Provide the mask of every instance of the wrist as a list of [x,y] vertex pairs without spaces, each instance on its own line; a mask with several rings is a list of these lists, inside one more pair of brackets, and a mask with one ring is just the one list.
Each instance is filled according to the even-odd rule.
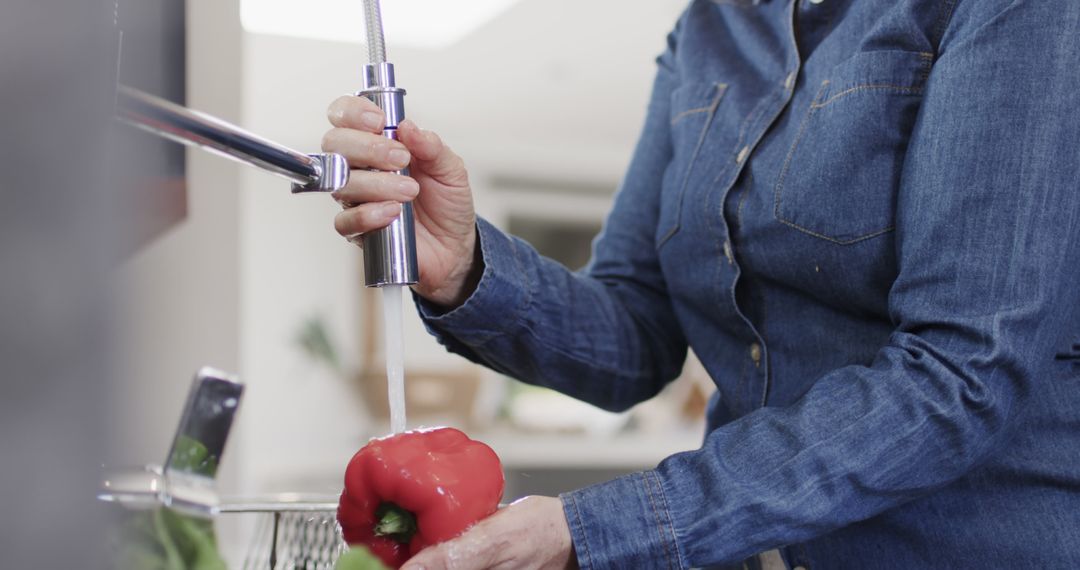
[[458,257],[462,261],[455,268],[449,271],[447,275],[437,287],[424,287],[421,283],[414,287],[414,291],[427,301],[447,311],[452,310],[462,305],[475,292],[484,272],[485,266],[481,249],[479,245],[478,229],[474,229]]

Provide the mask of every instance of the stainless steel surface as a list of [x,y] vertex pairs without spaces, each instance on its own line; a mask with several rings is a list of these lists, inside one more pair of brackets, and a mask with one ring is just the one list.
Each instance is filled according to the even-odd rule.
[[135,510],[159,506],[163,503],[161,496],[166,487],[161,466],[148,465],[140,469],[134,469],[109,473],[105,475],[97,495],[97,499],[102,502],[113,503]]
[[393,63],[381,62],[376,63],[372,62],[364,66],[363,71],[362,83],[363,87],[362,91],[366,91],[382,87],[387,88],[396,88],[396,82],[395,69]]
[[[167,506],[190,515],[213,518],[223,515],[256,517],[254,534],[250,540],[242,567],[261,570],[268,568],[303,568],[311,570],[331,570],[338,557],[347,549],[336,518],[339,497],[335,495],[316,495],[296,493],[282,493],[262,497],[238,499],[224,499],[209,509],[174,503]],[[156,491],[164,483],[161,468],[148,466],[145,470],[110,477],[98,498],[134,510],[159,508],[164,504]],[[110,487],[122,487],[143,491],[110,492]]]
[[282,569],[332,570],[338,558],[347,548],[337,522],[335,509],[320,511],[275,511],[258,514],[256,530],[241,568],[253,570]]
[[244,390],[244,385],[232,375],[204,366],[198,371],[189,391],[185,406],[164,465],[164,485],[160,497],[163,504],[178,510],[202,516],[211,516],[217,513],[218,499],[216,477]]
[[287,512],[336,512],[339,500],[339,495],[316,495],[296,493],[282,493],[268,496],[222,499],[220,506],[220,513],[264,513]]
[[[367,286],[374,287],[389,285],[410,285],[418,281],[413,208],[411,203],[404,203],[400,216],[387,227],[363,236],[365,280]],[[384,136],[393,139],[397,138],[397,127],[405,118],[404,103],[405,90],[397,87],[393,65],[387,62],[379,0],[364,0],[364,10],[370,63],[364,67],[362,82],[363,88],[356,94],[371,100],[383,110],[386,118]],[[403,170],[397,174],[408,175],[408,170]]]
[[[402,207],[402,213],[388,227],[364,235],[363,240],[365,280],[367,286],[372,287],[415,284],[418,280],[418,270],[415,241],[415,226],[412,203],[405,203]],[[383,134],[388,138],[397,140],[397,127],[405,118],[404,103],[405,90],[395,86],[394,66],[384,61],[364,66],[363,89],[356,95],[368,98],[385,111],[386,122]],[[408,169],[397,172],[407,176]]]
[[168,101],[125,86],[119,86],[117,94],[117,117],[126,123],[177,142],[202,148],[220,155],[254,166],[292,181],[296,192],[316,191],[329,192],[343,188],[348,179],[348,167],[341,168],[345,160],[335,155],[307,155],[260,137],[215,117],[174,104]]
[[414,223],[412,204],[405,203],[402,209],[402,214],[387,227],[365,235],[363,243],[364,257],[365,283],[370,287],[379,287],[389,285],[408,285],[418,283],[418,271],[414,241]]
[[364,0],[364,11],[367,36],[367,41],[369,53],[369,62],[375,64],[386,62],[386,53],[380,6],[379,0]]
[[210,517],[218,515],[220,501],[217,493],[216,476],[245,387],[233,376],[208,367],[203,367],[197,372],[188,393],[184,408],[163,467],[147,466],[140,469],[109,473],[102,483],[97,498],[102,501],[120,504],[129,508],[145,508],[155,506],[166,506],[195,516]]
[[384,110],[387,129],[396,129],[405,116],[404,107],[404,98],[406,91],[396,85],[394,66],[390,63],[382,63],[365,65],[362,80],[363,87],[357,94],[371,100]]
[[256,528],[244,560],[243,568],[262,570],[268,568],[301,568],[311,570],[331,570],[338,557],[347,549],[336,518],[339,495],[318,495],[295,493],[282,493],[261,497],[223,500],[220,507],[221,514],[257,516]]
[[202,367],[197,372],[189,390],[186,402],[165,463],[165,476],[182,474],[214,480],[219,466],[244,392],[244,385],[233,375],[208,367]]
[[347,160],[341,155],[333,153],[308,155],[319,162],[321,174],[318,180],[303,184],[293,183],[291,193],[324,192],[332,192],[344,188],[348,182],[350,174],[350,170]]

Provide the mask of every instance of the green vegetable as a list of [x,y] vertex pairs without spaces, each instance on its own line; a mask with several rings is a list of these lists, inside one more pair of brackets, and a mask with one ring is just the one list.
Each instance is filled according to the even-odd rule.
[[169,467],[178,471],[186,472],[209,477],[214,477],[217,469],[217,457],[211,455],[207,447],[201,442],[186,435],[180,435],[177,439],[169,463]]
[[118,542],[116,554],[116,570],[226,570],[226,566],[217,549],[212,522],[183,515],[166,508],[158,508],[153,510],[135,513],[125,519],[118,530]]
[[335,570],[388,570],[386,566],[366,548],[361,546],[354,546],[339,558],[335,566]]
[[296,337],[296,342],[305,353],[317,363],[322,363],[337,375],[343,375],[345,372],[325,324],[320,317],[312,317],[303,323]]

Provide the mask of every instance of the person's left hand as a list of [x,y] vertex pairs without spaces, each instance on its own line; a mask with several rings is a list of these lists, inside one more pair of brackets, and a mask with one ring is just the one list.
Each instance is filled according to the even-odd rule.
[[519,570],[576,570],[578,567],[567,522],[560,499],[549,497],[526,497],[481,521],[457,538],[425,549],[408,561],[401,570]]

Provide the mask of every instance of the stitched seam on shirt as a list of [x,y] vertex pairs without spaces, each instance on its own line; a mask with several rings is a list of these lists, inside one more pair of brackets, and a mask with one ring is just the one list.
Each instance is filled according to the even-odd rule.
[[686,117],[691,115],[696,114],[707,112],[710,110],[710,107],[701,107],[687,110],[680,113],[671,119],[670,124],[674,125],[682,119]]
[[581,527],[582,545],[586,561],[587,568],[595,568],[587,543],[588,539],[588,534],[585,532],[584,523],[577,500],[576,495],[572,494],[570,496],[577,518],[578,525]]
[[681,215],[684,198],[697,158],[703,145],[717,108],[724,97],[728,87],[726,83],[718,82],[713,85],[717,92],[712,102],[708,108],[709,112],[702,127],[695,147],[689,159],[684,177],[679,190],[675,216],[675,222],[673,226],[660,240],[654,248],[658,250],[681,229]]
[[762,395],[759,406],[763,408],[767,405],[768,397],[771,390],[770,374],[771,370],[769,366],[768,356],[769,352],[766,337],[768,332],[767,327],[768,320],[767,313],[767,305],[764,293],[761,293],[760,305],[762,316],[760,330],[757,332],[760,340],[760,360],[761,368],[764,380]]
[[928,52],[920,52],[919,55],[922,60],[918,86],[925,89],[925,85],[929,78],[930,73],[932,69],[935,56],[934,53]]
[[652,511],[657,531],[664,553],[667,568],[672,568],[671,562],[670,551],[667,543],[663,535],[663,530],[656,504],[652,494],[651,485],[647,474],[642,474],[642,483]]
[[651,481],[648,473],[642,473],[642,482],[651,507],[658,534],[664,553],[667,568],[673,568],[671,558],[670,547],[666,539],[662,522],[653,494]]
[[[763,114],[765,110],[772,101],[777,98],[777,93],[775,92],[768,97],[762,99],[746,118],[740,128],[739,134],[735,145],[733,151],[737,152],[744,144],[747,131],[750,125],[756,121],[759,116]],[[714,179],[714,183],[718,182],[725,177],[726,177],[730,170],[730,165]],[[734,166],[740,167],[749,161],[749,156],[746,156],[742,162]]]
[[879,236],[894,230],[895,226],[890,226],[866,235],[858,236],[848,240],[843,240],[827,236],[784,219],[780,211],[781,200],[787,175],[790,169],[791,161],[802,141],[810,121],[820,106],[817,102],[823,95],[830,82],[826,80],[822,84],[802,122],[791,148],[782,166],[780,176],[774,190],[774,218],[781,223],[812,236],[821,239],[840,245],[850,245]]
[[[735,405],[741,408],[742,402],[746,400],[747,386],[744,372],[746,368],[744,359],[740,359],[741,364],[736,390],[734,395]],[[727,237],[715,230],[713,216],[706,216],[706,222],[707,234],[715,236],[715,241],[719,251],[718,256],[725,256],[723,249],[724,238],[731,239],[729,230]],[[735,275],[730,288],[730,296],[732,304],[739,312],[736,296],[736,290],[741,274],[741,267],[734,265]],[[717,262],[715,271],[717,283],[723,283],[724,262]],[[719,201],[718,209],[721,217],[723,217],[724,207],[726,200],[724,195]],[[727,287],[720,291],[719,303],[723,303],[725,299],[724,293],[728,292]],[[743,316],[743,321],[752,327],[747,319]]]
[[819,109],[825,107],[842,98],[853,93],[869,90],[886,90],[914,94],[920,93],[924,90],[922,86],[908,86],[889,84],[867,84],[850,88],[833,95],[822,103],[811,103],[811,109]]
[[958,0],[943,0],[942,4],[943,8],[942,12],[935,27],[934,32],[935,37],[931,38],[932,44],[935,51],[935,55],[940,52],[941,44],[943,40],[944,33],[955,12]]
[[661,503],[661,512],[664,514],[675,550],[679,566],[677,568],[684,568],[689,566],[681,550],[679,542],[676,536],[674,523],[671,517],[671,508],[659,476],[654,472],[652,476],[657,487]]
[[778,217],[777,219],[783,224],[798,230],[811,236],[831,242],[840,245],[852,245],[890,232],[894,230],[896,226],[890,226],[872,233],[847,240],[843,240],[827,236],[791,222]]
[[[738,387],[734,394],[733,403],[737,410],[741,408],[747,397],[748,383],[750,383],[745,374],[746,368],[746,358],[740,358],[739,375],[739,381],[735,383]],[[715,241],[719,256],[727,257],[724,251],[724,241],[725,235],[721,235],[715,228],[712,215],[704,218],[708,235],[716,235]],[[739,308],[739,304],[735,291],[742,276],[742,270],[736,263],[734,269],[735,275],[730,288],[731,305],[742,314]],[[724,283],[724,262],[717,262],[716,267],[716,283]],[[724,218],[724,206],[727,196],[721,196],[718,207],[720,217]],[[724,293],[729,289],[725,288],[720,291],[719,302],[725,302]],[[749,319],[742,315],[744,323],[753,327]],[[729,245],[732,241],[729,230],[727,237]],[[732,257],[734,257],[734,245],[731,245],[732,251]],[[751,181],[747,178],[747,184]],[[745,194],[749,190],[743,190]]]
[[[764,98],[743,122],[735,148],[741,148],[750,125],[756,122],[757,118],[763,115],[768,106],[775,99],[779,99],[783,91],[774,91],[770,97]],[[726,299],[723,293],[727,292],[739,318],[758,336],[756,329],[739,307],[736,292],[739,282],[742,277],[741,267],[736,265],[736,273],[730,289],[726,288],[720,292],[719,302],[723,303]],[[742,358],[738,387],[734,396],[736,409],[741,409],[747,400],[749,382],[743,372],[746,368],[745,358]],[[720,249],[720,255],[724,255],[723,250],[723,239],[731,240],[730,230],[722,237],[719,232],[714,231],[712,217],[706,217],[706,225],[709,234],[715,235],[717,245]],[[727,196],[725,191],[719,200],[718,209],[722,218]],[[717,263],[716,282],[722,282],[723,263]],[[730,172],[730,167],[714,179],[714,183],[718,182]],[[749,160],[748,156],[740,163],[735,168],[742,169]],[[790,103],[782,106],[780,110],[770,123],[776,119]],[[765,130],[759,136],[757,140],[764,136]],[[737,175],[731,184],[734,184],[738,177]]]
[[808,126],[810,120],[814,114],[814,109],[813,104],[821,98],[829,84],[829,80],[825,80],[822,84],[811,105],[810,109],[803,118],[791,148],[788,153],[781,168],[780,175],[774,190],[774,218],[784,223],[788,223],[782,217],[780,211],[781,199],[785,183],[792,159],[801,143]]

